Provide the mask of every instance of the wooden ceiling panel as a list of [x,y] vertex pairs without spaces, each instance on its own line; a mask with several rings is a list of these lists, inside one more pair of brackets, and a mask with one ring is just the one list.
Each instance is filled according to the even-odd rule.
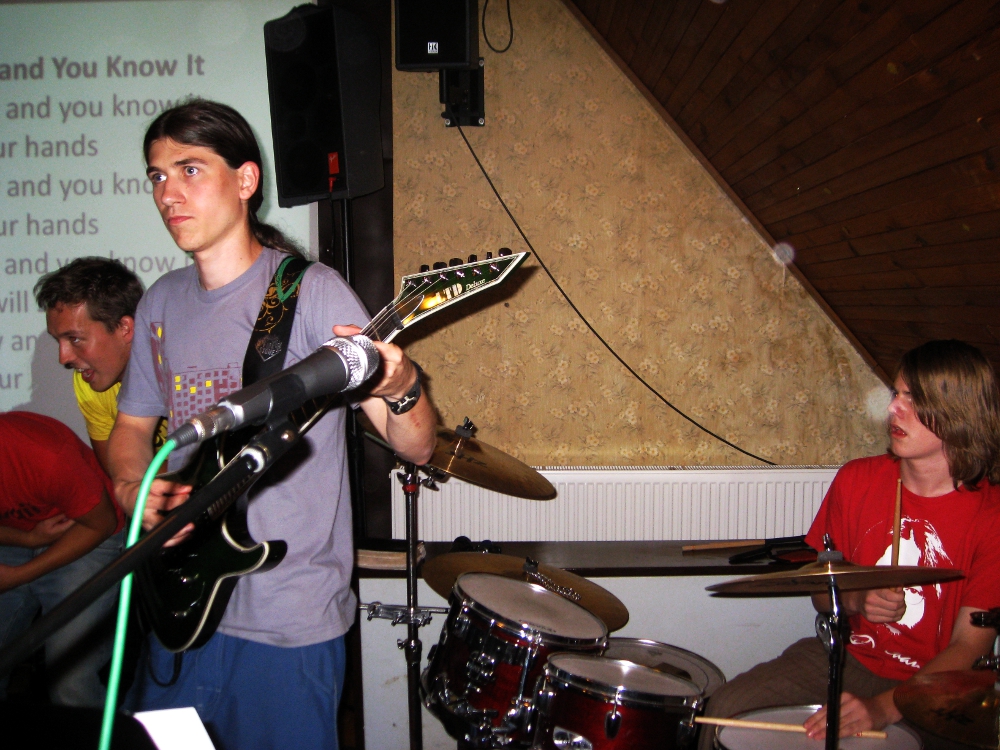
[[703,0],[566,0],[613,55],[617,56],[721,176],[725,188],[747,208],[772,241],[786,241],[794,248],[797,268],[871,357],[888,373],[902,352],[932,337],[959,337],[978,344],[1000,369],[1000,37],[1000,5],[990,0],[730,0],[723,5]]

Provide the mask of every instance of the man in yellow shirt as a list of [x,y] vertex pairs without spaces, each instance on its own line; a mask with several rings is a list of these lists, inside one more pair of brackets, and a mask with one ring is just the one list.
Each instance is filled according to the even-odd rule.
[[75,260],[40,279],[34,289],[37,302],[46,311],[47,329],[59,344],[59,361],[64,367],[74,370],[73,386],[78,405],[85,419],[91,443],[101,465],[107,472],[107,442],[117,414],[117,398],[121,382],[131,352],[135,311],[143,292],[142,282],[120,262],[98,257],[83,257]]

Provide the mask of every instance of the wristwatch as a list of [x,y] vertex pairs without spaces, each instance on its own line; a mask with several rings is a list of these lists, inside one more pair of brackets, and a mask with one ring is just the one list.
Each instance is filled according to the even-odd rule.
[[423,373],[422,369],[416,362],[412,362],[417,374],[414,384],[410,389],[400,400],[396,401],[391,400],[386,397],[382,397],[391,412],[395,415],[400,415],[406,413],[414,407],[420,398],[421,394],[421,377]]

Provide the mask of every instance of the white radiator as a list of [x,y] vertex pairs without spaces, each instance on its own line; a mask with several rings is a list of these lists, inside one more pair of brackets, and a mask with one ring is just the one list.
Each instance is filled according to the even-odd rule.
[[[418,536],[425,541],[451,541],[462,534],[474,541],[608,541],[750,539],[792,536],[806,533],[836,472],[836,465],[764,468],[728,467],[685,468],[681,467],[549,467],[538,470],[557,488],[557,497],[550,501],[531,501],[503,495],[452,478],[434,491],[421,487],[418,499]],[[400,482],[393,476],[393,538],[405,537],[405,502]]]

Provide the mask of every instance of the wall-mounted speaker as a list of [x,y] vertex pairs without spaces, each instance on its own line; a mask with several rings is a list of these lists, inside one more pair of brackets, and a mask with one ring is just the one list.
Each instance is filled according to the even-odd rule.
[[380,121],[381,72],[378,39],[365,21],[357,15],[337,6],[302,5],[264,26],[266,64],[279,206],[290,207],[327,199],[353,198],[371,193],[384,187]]
[[396,68],[401,71],[434,71],[448,69],[467,69],[479,67],[478,0],[395,0],[396,54]]

